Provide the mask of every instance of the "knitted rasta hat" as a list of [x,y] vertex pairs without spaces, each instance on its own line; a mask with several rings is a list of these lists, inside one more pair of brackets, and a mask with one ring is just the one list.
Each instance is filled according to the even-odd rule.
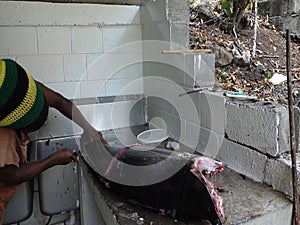
[[48,108],[43,92],[40,87],[38,83],[34,80],[30,74],[25,71],[22,67],[12,60],[8,59],[2,59],[0,62],[0,127],[5,127],[13,129],[25,129],[34,128],[38,129],[42,125],[46,119],[48,114]]

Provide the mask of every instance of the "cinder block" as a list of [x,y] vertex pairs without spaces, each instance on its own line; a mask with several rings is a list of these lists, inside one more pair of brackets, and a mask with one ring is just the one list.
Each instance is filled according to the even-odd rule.
[[213,87],[213,86],[215,82],[215,73],[214,75],[215,61],[214,54],[188,54],[186,55],[185,56],[185,66],[184,70],[186,74],[185,86],[192,87],[196,86],[201,88],[204,87]]
[[96,26],[92,27],[85,27],[81,26],[81,27],[76,26],[71,28],[71,32],[72,52],[75,53],[90,53],[88,54],[97,53],[102,53],[103,51],[103,38],[102,29]]
[[141,11],[141,23],[144,24],[148,24],[154,22],[167,20],[167,12],[166,8],[167,6],[167,2],[164,0],[160,1],[145,1],[145,4],[142,5],[140,9]]
[[88,55],[87,58],[87,79],[90,80],[105,80],[117,78],[121,76],[122,77],[126,77],[127,75],[126,64],[126,57],[125,53],[103,53],[105,54],[97,55]]
[[107,25],[120,24],[140,24],[140,15],[139,6],[94,4],[85,4],[81,2],[81,4],[72,3],[64,4],[59,3],[33,2],[11,1],[0,1],[0,14],[1,16],[0,25],[16,25],[51,26],[54,24],[61,26],[70,25],[96,25],[103,24]]
[[236,143],[224,138],[218,153],[217,158],[218,159],[226,164],[230,168],[237,172],[242,174],[258,182],[264,181],[265,172],[266,168],[267,158],[265,155],[246,147]]
[[[36,55],[37,53],[36,32],[36,28],[32,27],[0,27],[0,55]],[[1,13],[1,20],[3,16]]]
[[179,141],[180,142],[182,142],[182,140],[185,140],[185,124],[184,120],[182,120],[177,116],[176,116],[173,114],[163,111],[163,120],[165,121],[167,128],[168,133],[170,136],[171,137]]
[[163,54],[161,60],[161,65],[162,71],[161,75],[162,77],[171,81],[177,84],[178,85],[183,86],[184,84],[184,57],[180,54]]
[[[140,125],[144,125],[146,123],[145,120],[145,103],[144,99],[140,99],[140,100],[133,101],[113,102],[112,105],[112,109],[109,115],[111,115],[112,126],[110,127],[113,129],[124,127],[128,127]],[[107,115],[106,113],[105,118],[103,119],[106,119]]]
[[[182,49],[182,48],[189,49],[189,38],[190,32],[189,28],[188,23],[180,23],[182,24],[176,23],[171,23],[170,26],[170,33],[171,37],[170,42],[173,44],[171,49],[175,50]],[[181,1],[184,2],[186,1]]]
[[273,156],[278,156],[289,149],[289,128],[288,111],[286,106],[273,103],[264,104],[263,102],[259,103],[253,103],[231,102],[226,102],[226,113],[227,119],[225,131],[229,139],[253,148]]
[[81,97],[80,88],[79,83],[77,82],[65,82],[61,83],[46,83],[45,85],[48,87],[61,94],[65,97],[69,99],[76,99]]
[[226,114],[225,105],[226,101],[223,95],[223,92],[217,92],[203,91],[198,95],[199,97],[199,109],[201,120],[201,125],[206,128],[215,132],[220,135],[224,136],[226,121]]
[[106,81],[106,88],[107,96],[117,96],[128,95],[143,94],[143,86],[142,79],[111,79]]
[[143,75],[144,77],[155,76],[160,77],[161,75],[161,63],[159,62],[148,61],[144,61],[143,64]]
[[126,65],[127,74],[126,78],[142,78],[143,76],[143,61],[142,54],[138,53],[128,53],[126,56]]
[[[264,182],[269,185],[271,185],[274,189],[279,191],[282,192],[290,197],[294,196],[293,195],[293,189],[292,168],[292,162],[290,153],[285,153],[280,156],[280,158],[276,159],[268,159],[266,165],[265,177]],[[300,165],[300,153],[296,153],[297,165],[298,187],[298,191],[300,191],[300,181],[299,183],[300,171],[299,167]]]
[[86,60],[84,55],[65,55],[63,56],[64,70],[64,75],[65,81],[69,82],[70,81],[82,81],[86,79]]
[[112,51],[115,52],[137,52],[135,51],[141,52],[141,43],[142,37],[141,30],[141,26],[124,26],[120,27],[116,26],[117,27],[104,27],[103,30],[103,44],[104,52]]
[[186,136],[186,140],[185,144],[192,149],[193,149],[201,154],[209,157],[214,158],[216,157],[220,148],[220,144],[222,140],[222,136],[221,136],[214,132],[201,126],[192,123],[186,122],[186,132],[185,130]]
[[105,81],[103,80],[98,80],[96,81],[81,81],[80,84],[80,97],[83,98],[93,98],[97,97],[106,96],[106,88]]
[[144,93],[146,97],[148,102],[152,105],[158,107],[163,110],[170,113],[174,113],[174,103],[172,91],[173,85],[168,81],[162,78],[158,77],[148,77],[144,78]]
[[167,12],[167,19],[171,21],[173,23],[177,23],[188,24],[189,22],[189,15],[190,17],[189,10],[189,1],[175,0],[166,0]]
[[38,27],[37,29],[38,43],[38,50],[39,54],[70,54],[71,52],[70,27]]
[[58,55],[44,56],[40,55],[38,56],[23,56],[17,57],[17,61],[37,80],[46,83],[50,82],[48,83],[62,82],[64,81],[63,68],[63,60],[62,56]]
[[152,105],[147,102],[146,108],[147,122],[149,122],[149,126],[152,127],[166,128],[166,124],[164,120],[163,119],[163,111],[159,108]]
[[[171,37],[170,28],[170,23],[167,21],[159,21],[161,22],[156,22],[150,23],[150,40],[157,40],[161,41],[170,42],[170,35]],[[167,50],[171,48],[166,49]]]
[[199,98],[198,93],[186,94],[185,93],[190,90],[181,86],[174,82],[173,87],[173,98],[174,100],[173,105],[180,118],[185,120],[198,126],[200,126],[201,122],[201,116],[200,112],[201,108],[201,101],[199,101]]

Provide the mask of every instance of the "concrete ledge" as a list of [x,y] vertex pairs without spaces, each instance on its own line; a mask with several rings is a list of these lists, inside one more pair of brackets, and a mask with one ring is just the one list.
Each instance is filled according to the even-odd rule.
[[237,172],[246,176],[256,181],[261,182],[264,180],[265,172],[265,168],[267,160],[266,156],[254,150],[233,142],[226,139],[224,139],[217,156],[217,159],[223,162],[230,168]]
[[223,225],[290,225],[292,216],[292,203],[282,194],[276,191],[275,191],[263,184],[254,182],[246,178],[241,177],[237,173],[233,172],[226,168],[217,178],[217,187],[226,189],[228,192],[220,194],[224,201],[223,203],[226,217]]
[[228,102],[227,102],[226,106],[227,124],[226,122],[225,132],[228,138],[229,139],[234,141],[256,149],[262,152],[276,157],[289,149],[289,120],[287,107],[279,104],[266,104],[262,102],[258,103]]
[[[279,159],[268,159],[266,165],[265,177],[264,182],[267,184],[272,186],[273,188],[282,192],[288,196],[291,197],[293,196],[292,181],[292,165],[291,158],[289,153],[287,153],[282,155]],[[300,162],[300,153],[297,153],[297,158],[298,178],[300,175],[300,168],[299,170]],[[298,179],[298,190],[300,190],[299,181]]]
[[[291,160],[290,153],[285,153],[280,156],[280,158],[269,158],[265,155],[258,152],[252,149],[236,143],[231,141],[227,139],[223,139],[223,142],[216,158],[221,161],[225,163],[229,168],[255,181],[266,184],[270,186],[275,190],[281,192],[287,196],[287,197],[292,198],[293,193],[292,186],[292,166]],[[297,153],[298,171],[298,177],[300,177],[300,153]],[[299,187],[300,192],[300,181],[298,181]]]

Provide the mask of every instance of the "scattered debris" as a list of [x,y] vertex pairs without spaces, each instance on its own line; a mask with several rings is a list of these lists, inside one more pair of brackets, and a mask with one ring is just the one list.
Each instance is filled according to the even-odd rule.
[[277,85],[283,82],[287,81],[287,76],[277,73],[274,73],[272,77],[270,78],[269,82],[274,83],[272,84]]
[[[259,15],[255,16],[251,11],[247,11],[241,21],[239,28],[236,29],[237,37],[226,28],[226,14],[221,12],[216,5],[216,1],[207,1],[210,2],[214,17],[210,19],[213,23],[204,22],[199,16],[197,7],[191,7],[190,22],[190,50],[201,49],[211,49],[216,55],[216,81],[222,89],[230,91],[241,91],[250,96],[256,96],[257,100],[264,101],[280,102],[286,104],[287,102],[287,93],[286,82],[275,84],[270,79],[277,74],[286,75],[286,52],[285,47],[286,45],[285,34],[277,31],[275,27],[268,19]],[[293,42],[291,45],[291,69],[293,81],[293,90],[295,102],[300,104],[300,95],[298,94],[300,89],[300,56],[299,52],[300,48],[299,42]]]

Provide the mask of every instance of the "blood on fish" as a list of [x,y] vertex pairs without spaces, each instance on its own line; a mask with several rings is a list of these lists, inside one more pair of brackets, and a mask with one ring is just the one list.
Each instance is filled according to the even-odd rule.
[[222,197],[218,194],[218,189],[213,186],[212,182],[211,182],[206,178],[210,178],[220,173],[224,170],[224,164],[222,163],[209,158],[200,156],[195,159],[191,171],[193,174],[203,180],[207,189],[210,194],[214,204],[216,210],[220,218],[225,218],[223,206],[223,201]]

